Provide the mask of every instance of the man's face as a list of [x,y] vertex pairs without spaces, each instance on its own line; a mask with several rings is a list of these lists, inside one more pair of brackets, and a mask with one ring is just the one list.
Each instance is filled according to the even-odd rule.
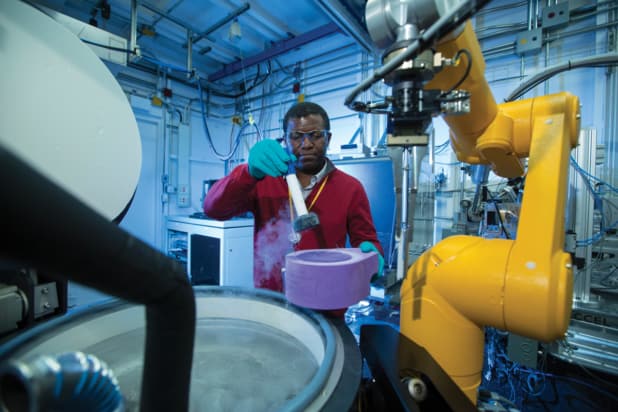
[[316,114],[312,114],[304,117],[290,119],[287,126],[286,143],[289,149],[298,159],[296,165],[297,169],[307,174],[315,174],[319,172],[323,166],[327,148],[331,136],[329,131],[325,129],[323,120],[321,116]]

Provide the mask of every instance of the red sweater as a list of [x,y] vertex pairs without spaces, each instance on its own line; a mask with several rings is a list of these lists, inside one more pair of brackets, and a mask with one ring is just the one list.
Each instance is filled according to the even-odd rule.
[[[320,222],[320,226],[302,232],[300,242],[294,247],[288,238],[292,230],[288,187],[284,177],[266,177],[258,181],[249,174],[247,164],[238,166],[227,176],[218,181],[209,191],[204,201],[204,213],[214,219],[225,220],[243,213],[252,212],[255,219],[254,246],[254,286],[279,291],[283,290],[281,271],[285,263],[285,255],[294,250],[346,247],[346,235],[349,236],[351,247],[358,247],[362,241],[371,241],[383,254],[372,219],[368,199],[363,187],[357,179],[335,168],[328,173],[328,180],[309,211],[316,213]],[[306,200],[307,208],[313,202],[323,181],[317,183]]]

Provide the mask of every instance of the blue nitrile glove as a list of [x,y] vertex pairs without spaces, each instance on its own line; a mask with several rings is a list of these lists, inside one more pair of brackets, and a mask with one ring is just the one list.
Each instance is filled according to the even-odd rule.
[[262,179],[267,175],[275,177],[288,174],[288,162],[296,162],[296,157],[292,154],[287,153],[279,143],[272,139],[264,139],[255,144],[251,149],[249,153],[248,163],[249,173],[257,179]]
[[377,273],[380,277],[381,276],[383,275],[384,263],[384,259],[383,257],[375,245],[371,242],[367,241],[363,241],[359,246],[362,252],[368,253],[369,252],[376,252],[378,255],[379,264]]

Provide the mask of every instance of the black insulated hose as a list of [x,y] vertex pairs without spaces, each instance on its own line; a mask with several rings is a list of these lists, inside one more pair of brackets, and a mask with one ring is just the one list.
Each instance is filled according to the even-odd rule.
[[178,263],[111,223],[5,149],[0,146],[0,176],[6,196],[0,204],[0,258],[52,274],[58,278],[73,281],[132,302],[146,305],[146,338],[140,407],[142,411],[187,411],[189,406],[189,393],[195,331],[195,301],[193,290],[183,269]]

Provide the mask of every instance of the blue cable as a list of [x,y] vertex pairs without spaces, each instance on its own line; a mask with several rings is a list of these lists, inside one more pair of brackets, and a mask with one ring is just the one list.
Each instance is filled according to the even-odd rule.
[[[239,131],[234,141],[232,148],[228,154],[224,155],[219,153],[214,146],[210,132],[207,123],[206,118],[206,114],[201,83],[198,78],[197,82],[199,97],[200,105],[202,117],[202,121],[207,141],[211,149],[216,156],[221,160],[226,161],[231,159],[234,155],[240,143],[241,138],[244,130],[248,125],[248,124],[243,125]],[[259,139],[261,139],[261,133],[256,123],[254,123]]]
[[571,154],[570,159],[572,164],[576,169],[579,172],[585,176],[606,186],[612,191],[618,193],[618,189],[601,179],[589,173],[579,166],[575,159],[574,159],[572,155]]
[[593,244],[596,243],[601,240],[606,233],[615,228],[618,227],[618,220],[602,229],[600,232],[594,235],[590,238],[582,240],[576,242],[576,246],[588,246]]
[[615,188],[608,183],[597,177],[592,175],[579,166],[571,154],[570,159],[571,164],[580,175],[593,196],[595,204],[595,208],[600,211],[602,217],[601,224],[602,226],[600,232],[595,234],[591,238],[576,241],[576,246],[582,247],[583,246],[589,246],[600,241],[607,232],[617,226],[618,226],[618,221],[608,225],[604,225],[603,222],[606,218],[603,211],[603,200],[598,193],[593,187],[590,179],[597,182],[615,192],[618,193],[618,189]]
[[89,370],[84,370],[77,385],[75,387],[74,392],[74,396],[78,396],[81,391],[86,383],[89,374]]
[[56,381],[54,387],[54,397],[59,398],[62,391],[63,381],[63,374],[61,369],[60,369],[55,372]]
[[547,372],[539,372],[547,376],[551,377],[555,379],[560,379],[573,382],[587,387],[591,389],[595,390],[616,401],[618,401],[618,396],[615,395],[605,390],[579,379],[565,376],[555,375],[551,373]]
[[576,160],[571,156],[570,159],[571,160],[571,164],[582,177],[584,182],[592,194],[595,200],[596,201],[601,199],[598,195],[598,194],[594,189],[589,179],[588,178],[598,179],[597,178],[589,174],[577,164]]

